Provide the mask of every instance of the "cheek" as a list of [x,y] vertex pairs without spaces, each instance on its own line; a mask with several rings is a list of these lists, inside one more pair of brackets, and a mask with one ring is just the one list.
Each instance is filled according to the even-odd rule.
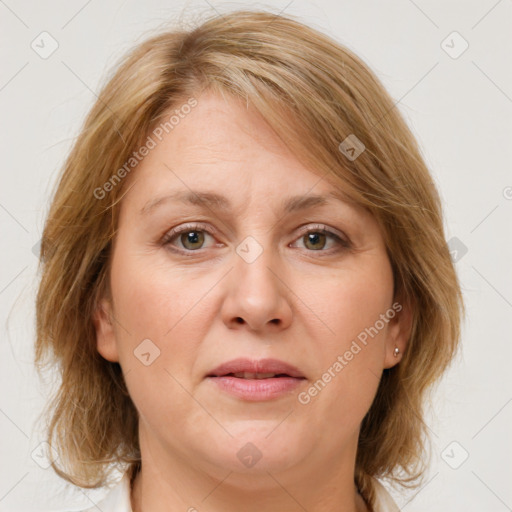
[[322,322],[322,332],[327,332],[326,336],[319,338],[318,334],[311,334],[312,340],[316,340],[316,350],[315,357],[319,362],[315,381],[303,399],[302,403],[308,403],[312,411],[317,407],[323,410],[319,417],[324,414],[332,419],[336,425],[340,422],[352,423],[354,428],[370,407],[379,383],[385,351],[385,342],[390,318],[394,317],[394,311],[389,312],[392,302],[392,270],[386,260],[375,260],[373,266],[370,261],[365,265],[337,275],[325,281],[316,281],[322,285],[310,297],[308,304]]
[[112,276],[112,283],[113,293],[116,298],[115,306],[120,322],[122,318],[133,343],[137,343],[137,339],[154,338],[156,343],[167,343],[182,325],[189,323],[188,317],[195,304],[204,293],[204,284],[191,278],[181,271],[165,266],[160,262],[155,263],[145,255],[127,257],[119,256],[113,265]]
[[[197,352],[202,339],[204,339],[207,322],[196,316],[202,312],[201,303],[197,304],[198,298],[203,296],[205,288],[199,281],[188,278],[178,271],[169,271],[169,267],[162,268],[161,264],[151,263],[150,258],[127,252],[131,256],[124,256],[120,250],[112,265],[112,293],[115,298],[116,332],[116,339],[120,362],[126,377],[135,404],[144,400],[144,394],[156,389],[162,390],[160,398],[152,396],[152,400],[164,400],[167,393],[179,393],[179,381],[185,385],[194,369]],[[173,380],[171,376],[175,376],[177,380]]]
[[150,263],[146,259],[118,257],[112,272],[112,293],[116,297],[115,312],[117,321],[116,332],[119,356],[129,393],[142,418],[158,431],[158,424],[173,425],[176,430],[187,428],[190,418],[200,413],[187,390],[195,369],[195,364],[201,341],[205,338],[208,325],[202,301],[198,302],[208,288],[204,283],[177,272]]
[[[317,282],[318,286],[308,294],[308,304],[314,312],[327,328],[322,330],[327,333],[327,345],[342,348],[348,344],[361,333],[373,326],[391,306],[392,302],[393,283],[392,270],[387,259],[374,257],[361,261],[358,265],[328,276]],[[380,324],[380,330],[385,331]]]

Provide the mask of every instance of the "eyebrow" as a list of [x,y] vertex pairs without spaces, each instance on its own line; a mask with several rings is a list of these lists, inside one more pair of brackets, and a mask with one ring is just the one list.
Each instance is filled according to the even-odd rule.
[[[210,209],[216,209],[224,211],[228,211],[232,209],[232,205],[229,199],[221,194],[205,191],[180,191],[153,199],[147,202],[139,212],[142,215],[148,215],[158,207],[170,202],[175,202],[183,204],[189,204]],[[318,206],[324,206],[329,204],[330,200],[334,199],[343,203],[347,202],[346,196],[341,191],[335,190],[323,195],[299,195],[289,197],[282,201],[281,208],[284,213],[290,213]]]

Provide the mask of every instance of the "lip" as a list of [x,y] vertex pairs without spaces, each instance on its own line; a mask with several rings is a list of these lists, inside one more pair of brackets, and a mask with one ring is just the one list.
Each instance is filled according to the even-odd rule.
[[285,374],[291,377],[300,378],[304,378],[304,375],[294,366],[281,360],[267,358],[257,360],[245,358],[237,358],[222,364],[209,372],[208,376],[216,376],[214,377],[224,376],[230,373],[248,372],[251,373],[268,373]]
[[[296,367],[286,362],[275,359],[265,359],[253,360],[245,358],[238,358],[221,364],[206,375],[206,379],[212,382],[222,391],[247,401],[263,401],[275,399],[285,395],[297,388],[306,378]],[[267,373],[284,374],[283,376],[258,379],[246,379],[228,375],[242,372],[255,373]]]

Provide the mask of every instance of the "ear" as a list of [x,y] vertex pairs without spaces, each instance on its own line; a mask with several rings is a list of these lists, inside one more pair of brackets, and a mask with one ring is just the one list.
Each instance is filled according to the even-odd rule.
[[[391,368],[400,362],[405,352],[412,331],[413,311],[413,306],[411,301],[402,299],[394,302],[391,309],[395,312],[395,316],[389,320],[386,342],[384,364],[383,368]],[[395,357],[395,347],[400,351]]]
[[93,314],[93,321],[96,333],[96,344],[98,352],[107,360],[113,362],[119,362],[115,332],[114,327],[111,302],[104,298],[99,301],[99,303]]

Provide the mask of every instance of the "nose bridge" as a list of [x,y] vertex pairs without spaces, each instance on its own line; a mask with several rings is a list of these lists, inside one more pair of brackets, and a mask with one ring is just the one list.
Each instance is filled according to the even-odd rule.
[[235,273],[235,278],[237,279],[239,286],[249,286],[249,289],[245,289],[245,293],[252,292],[262,293],[263,292],[274,294],[279,291],[280,286],[275,273],[271,268],[279,266],[276,261],[276,253],[272,245],[272,241],[268,231],[261,230],[259,235],[248,235],[236,246]]
[[[240,205],[237,221],[237,232],[240,240],[234,248],[238,257],[236,260],[237,266],[240,270],[244,269],[244,264],[249,267],[245,270],[251,270],[251,266],[255,264],[257,269],[263,271],[263,269],[268,270],[266,266],[276,265],[273,243],[275,239],[273,232],[276,225],[276,219],[267,203],[264,206],[261,201],[257,203],[254,196],[261,197],[261,193],[249,196],[244,204]],[[268,200],[270,194],[266,194]]]
[[226,321],[240,323],[240,318],[253,329],[259,329],[269,323],[284,325],[289,323],[291,315],[291,309],[286,296],[286,288],[279,276],[280,265],[276,257],[277,253],[273,249],[271,245],[271,235],[262,228],[256,235],[248,235],[237,245],[233,271],[231,274],[232,284],[229,295],[226,299],[225,306]]

